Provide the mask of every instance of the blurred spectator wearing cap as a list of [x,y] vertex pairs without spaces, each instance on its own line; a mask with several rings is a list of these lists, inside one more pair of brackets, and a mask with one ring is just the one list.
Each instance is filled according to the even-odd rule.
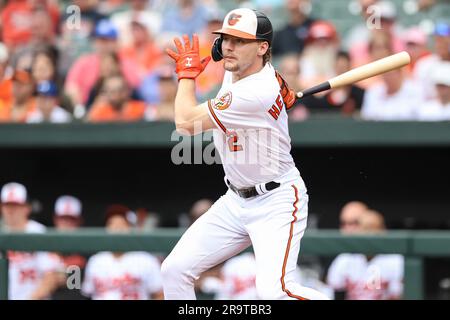
[[59,97],[58,89],[56,83],[49,81],[44,81],[37,84],[36,89],[36,107],[32,111],[27,114],[26,121],[28,123],[39,123],[43,122],[60,123],[65,123],[71,121],[71,115],[65,109],[61,108],[58,104]]
[[138,121],[143,119],[147,106],[144,101],[134,100],[131,97],[131,90],[127,82],[123,76],[119,75],[115,75],[104,79],[101,88],[101,93],[92,107],[87,116],[87,120],[91,122],[131,121]]
[[433,54],[422,58],[417,61],[414,73],[414,77],[425,90],[426,98],[431,99],[435,98],[437,93],[431,78],[432,72],[436,65],[443,61],[450,61],[450,23],[439,22],[435,25],[434,34],[434,50]]
[[[44,252],[28,252],[8,251],[9,267],[9,287],[8,298],[12,300],[37,299],[47,299],[56,288],[57,284],[56,280],[58,272],[61,271],[62,265],[60,260],[56,255]],[[3,186],[1,192],[1,210],[3,218],[2,232],[8,232],[45,233],[45,226],[29,218],[32,211],[31,205],[27,191],[24,185],[14,182],[10,182]]]
[[[83,223],[82,214],[82,206],[81,202],[78,198],[68,195],[64,195],[57,198],[54,209],[53,222],[56,230],[60,232],[71,232],[79,229]],[[81,293],[79,289],[73,288],[69,289],[67,286],[67,280],[65,275],[61,275],[59,279],[59,284],[57,289],[53,293],[51,297],[52,300],[81,300],[86,298]],[[83,274],[87,261],[87,257],[77,253],[57,253],[59,257],[66,269],[76,267],[77,266]]]
[[111,20],[118,30],[119,36],[119,43],[121,47],[131,47],[135,41],[133,21],[139,23],[143,26],[150,37],[153,37],[159,34],[161,26],[161,16],[159,12],[151,9],[151,4],[153,0],[133,0],[129,1],[129,9],[116,13],[111,16]]
[[157,73],[158,85],[159,101],[157,104],[151,105],[146,109],[145,115],[145,119],[151,121],[157,120],[158,121],[174,121],[174,104],[177,88],[178,82],[173,73],[173,69],[167,66],[162,66],[155,72]]
[[418,108],[418,120],[427,121],[446,121],[450,120],[450,61],[446,61],[435,65],[435,68],[432,70],[431,79],[432,82],[435,86],[437,94],[437,99],[428,100],[422,105]]
[[[85,277],[82,286],[82,293],[94,300],[138,300],[159,299],[163,299],[162,286],[162,281],[160,273],[160,264],[157,258],[146,252],[101,252],[92,256],[88,261],[86,268]],[[127,207],[119,204],[115,204],[108,207],[106,211],[106,231],[113,233],[129,233],[135,225],[137,221],[135,214]]]
[[12,90],[13,100],[8,104],[0,105],[0,122],[25,122],[28,116],[36,107],[36,102],[34,97],[35,87],[35,83],[30,72],[25,70],[18,70],[20,69],[14,71],[12,78]]
[[159,65],[162,57],[162,51],[158,46],[154,40],[154,37],[146,19],[143,15],[139,15],[130,22],[131,36],[131,43],[120,49],[121,55],[131,60],[135,61],[140,69],[140,74],[146,74],[152,71],[155,67]]
[[350,54],[353,68],[373,61],[373,58],[370,53],[370,43],[373,38],[378,36],[379,33],[387,34],[391,42],[390,46],[391,46],[394,53],[404,50],[404,43],[402,39],[403,28],[398,24],[397,17],[397,10],[395,5],[390,1],[382,1],[377,1],[371,5],[375,9],[365,14],[370,16],[365,21],[365,28],[361,29],[364,35],[361,34],[361,40],[356,41],[347,47]]
[[207,23],[208,10],[206,6],[204,6],[200,0],[177,0],[175,5],[170,6],[163,14],[161,29],[164,32],[172,32],[180,34],[186,34],[191,35],[195,33],[200,33],[202,29],[204,29]]
[[310,87],[329,79],[335,75],[335,59],[339,46],[339,38],[335,27],[330,21],[317,20],[310,27],[304,50],[300,58],[301,80],[302,87]]
[[[31,38],[43,29],[41,29],[42,25],[37,25],[35,22],[40,19],[39,15],[41,15],[44,11],[47,17],[47,21],[39,20],[49,26],[51,33],[56,32],[60,17],[58,5],[48,0],[12,0],[14,1],[9,1],[1,13],[2,29],[2,39],[9,48],[14,49],[23,45],[27,45]],[[37,26],[39,30],[34,30],[32,29]]]
[[[118,52],[117,43],[117,31],[113,24],[108,20],[100,20],[97,25],[94,32],[94,45],[95,49],[93,53],[84,55],[77,59],[69,71],[65,83],[65,91],[72,99],[75,105],[85,106],[89,96],[90,91],[100,76],[100,71],[101,61],[106,55]],[[119,54],[120,69],[130,87],[135,87],[140,83],[141,75],[135,62],[123,57]]]
[[314,20],[309,16],[312,8],[311,0],[285,0],[285,10],[288,17],[288,21],[286,25],[282,27],[279,31],[275,32],[272,50],[273,56],[279,56],[291,53],[295,53],[298,54],[302,52],[309,32],[309,29]]
[[[323,96],[311,96],[301,100],[302,104],[306,106],[311,113],[339,113],[345,116],[352,116],[361,109],[364,96],[365,90],[354,84],[326,92]],[[350,70],[351,66],[350,57],[348,53],[344,51],[339,51],[336,56],[335,65],[335,74],[341,74]]]
[[[396,254],[378,254],[373,256],[369,255],[344,253],[339,255],[332,263],[328,271],[327,280],[328,284],[333,287],[336,293],[341,293],[346,300],[394,300],[401,299],[403,292],[404,264],[404,257]],[[378,212],[368,208],[359,216],[359,228],[357,234],[377,234],[385,232],[385,222],[383,216]]]
[[343,47],[349,51],[353,46],[361,43],[368,42],[370,35],[369,37],[370,30],[368,30],[367,21],[370,19],[372,6],[376,4],[380,0],[359,0],[357,1],[359,12],[361,17],[361,21],[359,23],[355,23],[346,33],[343,38]]

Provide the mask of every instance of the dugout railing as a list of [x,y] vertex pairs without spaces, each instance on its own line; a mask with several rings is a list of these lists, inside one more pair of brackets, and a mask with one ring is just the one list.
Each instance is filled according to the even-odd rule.
[[[393,253],[405,255],[404,299],[424,299],[424,277],[423,258],[428,257],[443,257],[450,256],[450,231],[391,231],[377,235],[342,235],[336,230],[322,230],[318,231],[308,231],[303,238],[300,251],[300,260],[302,255],[334,256],[344,252],[370,254]],[[46,234],[0,233],[0,299],[7,299],[8,291],[8,265],[7,254],[8,250],[25,251],[42,251],[92,253],[100,251],[145,251],[162,254],[168,254],[180,237],[184,230],[180,229],[158,229],[149,233],[134,232],[129,234],[109,234],[103,229],[87,228],[83,230],[71,233],[61,233],[51,229]]]

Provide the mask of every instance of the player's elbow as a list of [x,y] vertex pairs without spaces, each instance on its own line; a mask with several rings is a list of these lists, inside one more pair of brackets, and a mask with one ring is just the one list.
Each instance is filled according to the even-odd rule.
[[181,135],[190,136],[194,135],[194,126],[187,122],[176,122],[176,129],[177,133]]

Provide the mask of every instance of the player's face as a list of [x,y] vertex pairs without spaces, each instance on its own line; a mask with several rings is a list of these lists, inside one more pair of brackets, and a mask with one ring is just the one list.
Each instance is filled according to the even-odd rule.
[[21,225],[26,222],[31,211],[31,207],[29,205],[9,203],[1,205],[3,219],[6,226],[11,227]]
[[54,222],[56,228],[60,230],[73,230],[77,229],[80,225],[80,219],[75,217],[69,216],[57,216],[59,217],[55,217]]
[[107,230],[113,232],[127,232],[130,230],[130,226],[127,220],[123,217],[119,215],[116,215],[109,218],[106,225]]
[[241,78],[259,70],[256,69],[261,66],[261,61],[257,57],[262,57],[268,48],[267,42],[264,42],[240,38],[223,34],[222,50],[225,70],[238,74]]

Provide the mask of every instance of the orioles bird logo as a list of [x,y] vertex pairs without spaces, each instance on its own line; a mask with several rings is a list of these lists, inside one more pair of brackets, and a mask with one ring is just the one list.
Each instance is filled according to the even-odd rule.
[[228,19],[228,23],[230,26],[234,26],[239,20],[242,16],[234,13],[230,15]]
[[219,98],[214,99],[214,102],[213,107],[218,110],[224,110],[228,108],[231,104],[232,99],[232,95],[231,92],[227,92]]

